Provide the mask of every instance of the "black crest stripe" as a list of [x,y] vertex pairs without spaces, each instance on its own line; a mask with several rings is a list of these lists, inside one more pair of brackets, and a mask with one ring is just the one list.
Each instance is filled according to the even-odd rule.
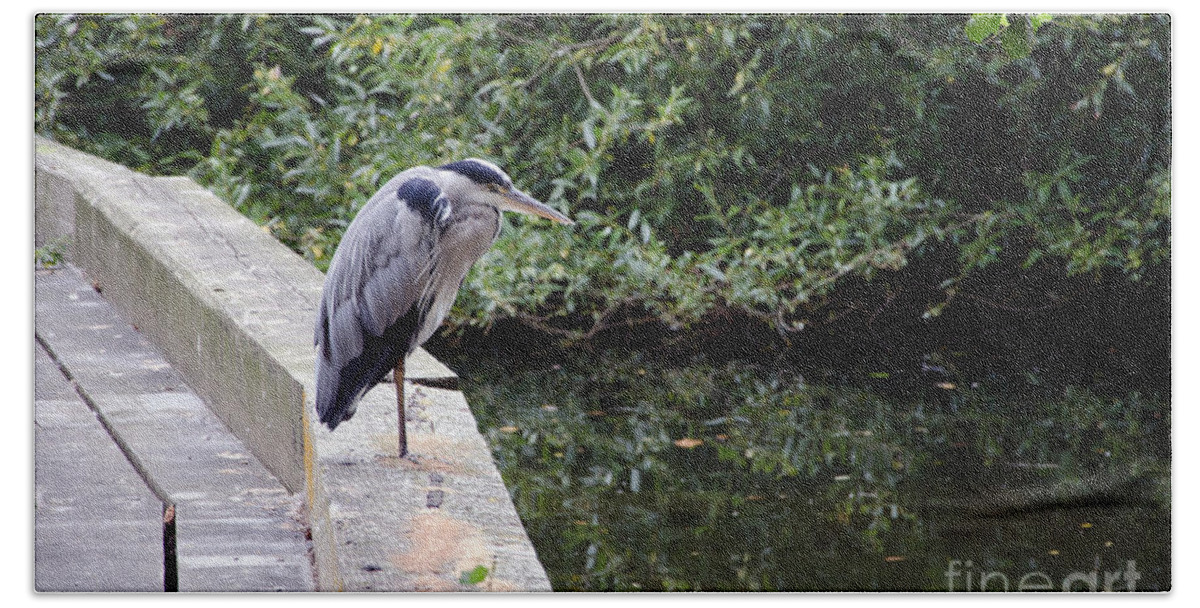
[[443,165],[439,168],[445,170],[453,171],[466,177],[479,184],[494,184],[505,185],[505,180],[503,175],[491,167],[485,164],[472,159],[468,159]]

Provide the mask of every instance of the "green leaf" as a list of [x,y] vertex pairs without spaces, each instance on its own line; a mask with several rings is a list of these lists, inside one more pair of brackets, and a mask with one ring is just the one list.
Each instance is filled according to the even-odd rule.
[[714,266],[708,263],[699,263],[697,267],[715,279],[722,282],[728,281],[726,275]]
[[1043,25],[1053,20],[1053,15],[1046,13],[1031,15],[1029,19],[1035,33]]
[[460,583],[464,585],[476,585],[484,581],[487,577],[489,573],[489,569],[485,566],[480,565],[469,571],[463,571],[460,577]]
[[1001,45],[1006,54],[1012,59],[1018,59],[1026,57],[1031,53],[1031,46],[1029,38],[1028,20],[1024,17],[1019,17],[1013,22],[1011,26],[1004,30],[1001,35]]
[[585,121],[581,124],[583,137],[585,142],[589,149],[596,149],[596,143],[593,120],[590,119]]
[[1007,19],[1004,14],[974,14],[968,21],[964,29],[967,36],[972,42],[980,43],[985,39],[997,33],[1002,28],[1008,25]]

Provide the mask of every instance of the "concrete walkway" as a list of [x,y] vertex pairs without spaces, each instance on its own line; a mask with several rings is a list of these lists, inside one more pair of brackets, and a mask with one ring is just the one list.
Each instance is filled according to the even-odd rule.
[[148,488],[86,404],[39,343],[35,345],[35,588],[40,591],[162,591],[164,587],[162,503]]
[[313,569],[299,513],[300,498],[290,495],[188,387],[157,349],[111,307],[78,269],[65,267],[36,273],[35,320],[35,588],[40,591],[222,591],[313,590]]

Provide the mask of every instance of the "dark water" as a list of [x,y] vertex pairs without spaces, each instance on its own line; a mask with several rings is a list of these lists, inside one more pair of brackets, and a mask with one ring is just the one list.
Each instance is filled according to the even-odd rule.
[[963,381],[935,365],[903,373],[857,370],[858,381],[809,382],[792,369],[743,362],[657,361],[636,353],[579,354],[523,358],[469,356],[436,349],[463,376],[463,387],[554,587],[559,590],[973,590],[1063,589],[1162,590],[1170,589],[1170,398],[1144,395],[1099,396],[1083,388],[1049,386],[1031,373],[1017,380]]

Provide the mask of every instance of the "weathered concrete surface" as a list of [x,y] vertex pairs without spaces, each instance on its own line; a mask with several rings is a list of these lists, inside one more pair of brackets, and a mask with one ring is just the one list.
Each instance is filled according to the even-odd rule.
[[35,208],[35,247],[41,247],[56,239],[65,239],[74,234],[74,190],[68,180],[60,179],[51,172],[38,171],[35,177],[35,189],[39,201]]
[[[321,428],[316,437],[323,459],[331,464],[325,470],[326,489],[333,498],[331,521],[349,550],[339,552],[342,577],[348,590],[423,591],[551,591],[550,584],[492,462],[491,455],[461,392],[408,384],[406,411],[410,457],[398,458],[394,385],[378,385],[365,397],[354,418],[340,425],[335,433]],[[460,578],[480,565],[488,568],[488,577],[476,586],[462,585]],[[395,539],[389,543],[378,543],[379,538]]]
[[[428,471],[389,459],[395,448],[394,397],[388,384],[371,392],[353,420],[331,433],[311,420],[314,354],[311,330],[323,279],[318,271],[196,184],[182,178],[150,178],[40,138],[37,142],[37,240],[56,238],[56,231],[73,230],[69,258],[82,267],[133,323],[159,345],[188,382],[256,456],[293,492],[304,490],[319,590],[457,588],[457,565],[438,566],[434,572],[403,555],[418,544],[436,538],[474,538],[484,549],[468,550],[470,543],[454,545],[461,552],[496,561],[488,567],[494,577],[477,588],[549,590],[549,585],[487,450],[455,454],[457,438],[473,437],[482,445],[474,419],[464,407],[450,419],[429,418],[434,433],[423,431],[420,419],[410,420],[410,444],[418,455],[448,459],[471,458],[471,466],[442,472],[443,506],[431,515],[454,516],[459,534],[429,533]],[[455,386],[455,374],[421,349],[407,361],[407,379],[434,386]],[[395,567],[365,562],[398,555]],[[370,578],[350,569],[361,562],[372,568]],[[43,211],[43,206],[73,206],[73,212]],[[380,535],[357,534],[379,521]],[[349,453],[358,459],[355,465],[340,464]],[[342,527],[335,528],[330,512],[339,514]],[[375,434],[390,435],[390,441],[370,438]],[[341,471],[357,466],[352,477]]]
[[[312,590],[314,586],[303,522],[298,519],[299,498],[291,496],[189,388],[168,362],[95,291],[79,271],[70,267],[37,273],[35,283],[35,330],[37,336],[94,407],[100,420],[124,451],[122,459],[132,463],[159,499],[154,510],[158,548],[158,590],[162,590],[162,503],[175,505],[179,590],[184,591],[229,591]],[[38,491],[72,492],[47,479],[39,480]],[[86,464],[89,454],[76,453],[72,459]],[[73,446],[55,445],[68,453]]]
[[163,591],[162,502],[150,491],[95,416],[40,345],[35,345],[34,435],[35,453],[35,525],[34,529],[35,589],[39,591]]

